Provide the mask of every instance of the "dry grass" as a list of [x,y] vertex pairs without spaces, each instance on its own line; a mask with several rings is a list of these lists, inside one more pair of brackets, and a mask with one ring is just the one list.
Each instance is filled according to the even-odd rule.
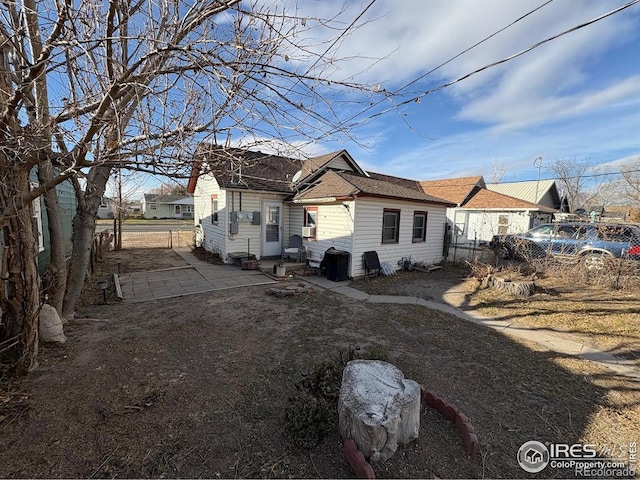
[[[607,274],[587,276],[582,268],[567,266],[563,268],[557,267],[535,275],[535,281],[538,293],[525,299],[512,296],[492,290],[477,290],[468,297],[468,306],[485,315],[514,321],[518,324],[562,332],[567,332],[577,336],[581,341],[595,348],[611,352],[623,358],[640,360],[640,289],[635,288],[633,275],[624,279],[626,289],[616,289],[605,286],[615,283],[616,279]],[[518,270],[510,269],[499,273],[507,278],[518,279]]]
[[[285,406],[303,372],[350,346],[380,346],[404,373],[457,405],[471,418],[481,441],[478,456],[468,458],[452,425],[429,409],[422,411],[420,437],[376,469],[377,478],[530,478],[516,463],[516,451],[524,441],[626,443],[636,440],[640,425],[639,385],[588,362],[565,357],[524,342],[517,342],[495,331],[414,305],[377,305],[351,300],[328,291],[315,291],[300,298],[277,298],[265,295],[268,285],[141,303],[86,307],[83,316],[65,328],[70,341],[62,347],[43,346],[42,369],[11,388],[27,396],[26,409],[12,410],[0,424],[0,463],[4,477],[197,477],[344,478],[353,476],[342,456],[338,429],[332,428],[315,448],[308,450],[291,446],[284,426]],[[423,282],[415,292],[433,296],[445,289],[445,276],[408,274],[393,279],[394,288],[406,288],[409,279]],[[538,478],[575,477],[574,472],[547,468]],[[435,288],[428,282],[443,282]],[[384,288],[383,279],[375,287]]]

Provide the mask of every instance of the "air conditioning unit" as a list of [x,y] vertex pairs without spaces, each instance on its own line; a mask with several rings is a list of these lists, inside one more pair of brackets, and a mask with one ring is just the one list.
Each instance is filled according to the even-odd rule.
[[304,226],[303,228],[302,226],[302,237],[315,237],[315,227]]

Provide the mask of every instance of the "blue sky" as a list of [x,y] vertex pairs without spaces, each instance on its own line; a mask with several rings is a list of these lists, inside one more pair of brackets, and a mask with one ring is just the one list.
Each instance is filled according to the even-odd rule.
[[[491,179],[491,161],[505,164],[505,180],[535,179],[537,171],[532,164],[537,157],[543,157],[542,177],[551,176],[544,166],[558,159],[586,160],[594,164],[615,163],[640,155],[640,2],[617,14],[546,44],[518,58],[474,76],[453,86],[425,96],[420,101],[389,112],[359,126],[353,133],[365,149],[352,142],[320,143],[311,148],[318,153],[345,148],[368,170],[417,179],[433,179],[482,174]],[[370,21],[345,38],[336,49],[336,57],[349,57],[335,72],[336,78],[351,78],[394,91],[545,2],[518,0],[377,0],[362,19]],[[549,37],[599,16],[628,2],[587,0],[554,0],[520,22],[406,89],[407,98],[458,78],[476,69],[511,55]],[[310,14],[327,15],[344,3],[327,0],[320,2],[300,2]],[[348,1],[342,20],[347,23],[371,2]]]

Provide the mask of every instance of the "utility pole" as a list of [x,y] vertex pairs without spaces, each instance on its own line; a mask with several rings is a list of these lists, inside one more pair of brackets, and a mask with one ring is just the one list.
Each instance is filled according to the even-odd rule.
[[122,250],[122,214],[123,210],[122,189],[122,166],[118,170],[118,220],[117,243],[117,250]]
[[536,190],[535,194],[534,203],[538,204],[538,197],[539,189],[540,175],[542,164],[542,157],[537,157],[534,161],[533,166],[538,169],[538,172],[536,186]]

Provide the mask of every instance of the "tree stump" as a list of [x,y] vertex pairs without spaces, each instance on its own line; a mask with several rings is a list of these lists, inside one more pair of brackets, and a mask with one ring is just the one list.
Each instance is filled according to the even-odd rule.
[[415,440],[418,436],[420,425],[420,387],[415,381],[406,379],[401,371],[393,365],[386,362],[374,360],[352,360],[344,369],[338,406],[340,432],[343,439],[353,439],[361,452],[372,462],[384,461],[394,454],[399,444],[405,444]]
[[534,294],[536,287],[534,281],[513,281],[499,277],[488,275],[483,282],[483,288],[491,287],[499,291],[502,291],[520,297],[528,297]]

